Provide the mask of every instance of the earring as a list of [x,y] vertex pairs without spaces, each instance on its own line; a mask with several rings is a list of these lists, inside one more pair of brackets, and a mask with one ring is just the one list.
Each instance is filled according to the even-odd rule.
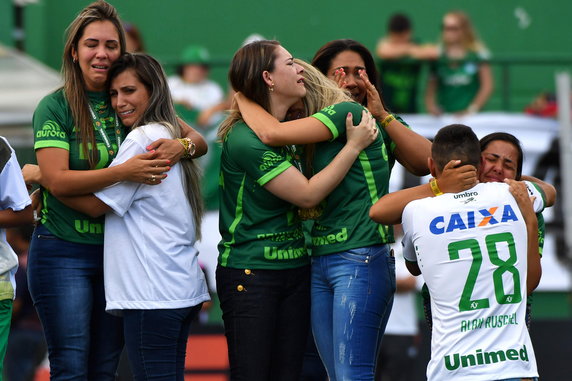
[[74,56],[72,60],[74,64],[77,63],[77,58],[75,57]]
[[271,83],[270,87],[269,85],[269,91],[272,92],[274,91],[274,83]]

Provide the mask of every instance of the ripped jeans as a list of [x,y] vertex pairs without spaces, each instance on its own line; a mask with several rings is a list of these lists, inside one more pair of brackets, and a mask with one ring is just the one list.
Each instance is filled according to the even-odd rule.
[[331,381],[350,381],[374,380],[376,360],[380,344],[391,309],[395,287],[395,259],[390,254],[388,245],[376,245],[351,250],[344,252],[312,258],[311,311],[312,328],[319,354],[323,361]]

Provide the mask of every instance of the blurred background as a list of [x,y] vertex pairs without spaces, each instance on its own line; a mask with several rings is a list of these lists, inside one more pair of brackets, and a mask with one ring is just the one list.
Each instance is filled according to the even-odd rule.
[[[235,51],[253,34],[279,40],[294,56],[310,61],[320,46],[333,39],[350,38],[362,42],[375,55],[377,42],[387,34],[387,22],[397,12],[407,15],[412,22],[412,37],[417,44],[439,44],[443,15],[452,10],[462,10],[470,16],[473,26],[491,54],[490,63],[495,91],[479,114],[465,117],[462,121],[474,128],[479,138],[492,131],[511,132],[522,141],[525,152],[524,173],[537,176],[560,187],[561,181],[559,142],[561,124],[557,119],[555,74],[562,72],[572,73],[572,2],[568,0],[522,0],[438,1],[416,0],[353,2],[326,0],[278,2],[274,1],[112,0],[128,30],[136,30],[143,45],[139,48],[159,59],[169,75],[175,76],[182,63],[198,63],[208,68],[206,75],[220,91],[212,98],[220,103],[229,89],[226,77],[228,65]],[[31,122],[33,111],[42,97],[59,86],[59,75],[65,28],[90,0],[0,0],[0,135],[6,136],[17,152],[20,164],[35,162]],[[569,360],[572,338],[572,315],[570,255],[566,245],[562,206],[561,201],[546,213],[547,233],[543,259],[543,279],[534,296],[532,335],[542,380],[572,380],[572,364]],[[214,302],[189,340],[188,378],[192,380],[228,380],[226,350],[219,308],[214,294]],[[211,215],[203,229],[201,258],[214,290],[213,272],[216,265],[216,245],[218,233],[216,221],[217,151],[214,133],[222,115],[214,115],[198,127],[211,141],[210,153],[203,161],[205,172],[204,193]],[[416,103],[419,113],[403,116],[413,129],[430,138],[440,127],[460,119],[454,115],[432,116],[427,114],[423,100],[429,69],[429,64],[422,64],[419,77]],[[423,380],[429,353],[430,336],[422,319],[420,298],[416,295],[419,330],[416,336],[416,348],[410,359],[414,380]],[[395,189],[416,184],[397,167],[392,174],[391,187]],[[200,113],[179,108],[180,113],[195,127]],[[43,363],[31,379],[44,380],[47,364]],[[128,370],[122,370],[122,379],[129,379]],[[567,197],[559,188],[559,201]]]

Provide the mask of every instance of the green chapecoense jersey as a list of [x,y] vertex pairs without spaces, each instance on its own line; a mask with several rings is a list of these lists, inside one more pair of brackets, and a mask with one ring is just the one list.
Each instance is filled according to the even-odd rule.
[[[381,131],[376,141],[362,151],[344,179],[320,205],[323,210],[321,216],[317,219],[312,232],[312,255],[325,255],[377,244],[393,242],[393,232],[391,227],[377,224],[369,218],[369,209],[377,200],[388,192],[390,172],[395,161],[393,154],[394,144],[385,130],[380,127]],[[316,144],[313,162],[313,173],[317,173],[329,164],[346,143],[345,123],[348,112],[352,112],[354,125],[359,124],[364,107],[355,102],[343,102],[325,108],[313,115],[330,129],[333,136],[331,141]]]
[[[34,149],[51,148],[60,148],[69,151],[69,170],[90,170],[87,158],[81,146],[79,134],[77,130],[67,101],[61,89],[43,98],[33,116],[34,138]],[[104,216],[97,218],[93,218],[69,208],[56,199],[47,189],[42,188],[42,199],[43,205],[41,221],[52,233],[61,239],[77,243],[96,244],[103,244]],[[93,127],[97,148],[97,169],[106,167],[110,164],[118,149],[118,143],[125,135],[124,128],[120,123],[116,129],[116,116],[110,104],[107,93],[101,92],[88,92],[89,102],[97,117],[104,129],[111,147],[107,148],[103,138]]]
[[481,64],[486,63],[489,59],[489,54],[485,50],[476,52],[468,52],[465,58],[460,60],[449,59],[443,54],[431,66],[431,71],[437,80],[437,93],[438,103],[445,113],[454,112],[463,111],[468,108],[478,92],[480,87],[479,69]]
[[249,127],[242,122],[237,122],[225,138],[223,144],[219,185],[220,209],[220,230],[222,239],[218,246],[219,252],[218,262],[222,266],[234,268],[257,269],[281,269],[301,267],[309,263],[304,241],[302,226],[297,214],[297,207],[277,197],[265,189],[264,185],[295,164],[292,153],[288,147],[271,147],[263,144]]

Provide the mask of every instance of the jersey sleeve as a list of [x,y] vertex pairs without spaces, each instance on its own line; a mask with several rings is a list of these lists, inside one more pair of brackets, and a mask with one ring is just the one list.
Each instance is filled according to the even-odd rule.
[[68,150],[70,149],[69,137],[70,129],[74,126],[67,126],[66,117],[67,107],[64,101],[58,102],[57,93],[49,95],[42,99],[35,111],[33,117],[34,141],[34,149],[47,148],[45,147],[62,148]]
[[[127,181],[123,181],[112,185],[94,193],[94,195],[111,208],[115,214],[122,216],[125,214],[135,199],[137,191],[141,186],[146,186],[148,185]],[[110,167],[118,165],[123,163],[134,156],[145,152],[145,148],[135,141],[130,139],[127,139],[121,146],[116,157],[110,165]]]
[[263,186],[292,166],[288,156],[283,148],[279,147],[270,147],[261,142],[250,128],[245,126],[232,132],[227,141],[230,156],[236,165],[240,166],[243,170],[261,186]]
[[533,208],[536,213],[540,213],[545,209],[546,205],[546,197],[541,187],[535,183],[527,181],[524,181],[529,193],[530,197],[535,197],[533,204]]
[[403,252],[403,256],[406,261],[413,262],[417,262],[416,252],[415,252],[413,240],[414,227],[413,224],[413,207],[411,207],[412,203],[409,203],[404,209],[402,216],[402,225],[404,234],[402,240]]
[[329,129],[332,135],[332,140],[334,140],[340,136],[346,134],[346,118],[348,113],[352,112],[353,124],[356,125],[361,121],[362,112],[364,107],[354,102],[342,102],[327,107],[310,116],[317,119],[321,122]]
[[8,150],[7,154],[10,154],[10,158],[6,163],[0,173],[0,209],[3,210],[10,208],[14,211],[18,211],[22,210],[32,203],[31,202],[22,174],[20,167],[15,154],[13,150],[3,138],[0,138],[0,144],[3,146],[2,149]]

